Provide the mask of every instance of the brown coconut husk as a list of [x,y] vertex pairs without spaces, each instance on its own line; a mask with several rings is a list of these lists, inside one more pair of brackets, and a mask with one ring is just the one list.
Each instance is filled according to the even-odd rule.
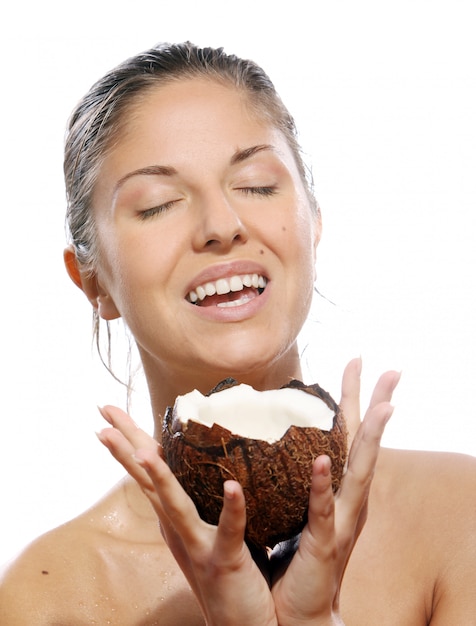
[[[245,494],[247,514],[246,541],[260,547],[272,547],[277,543],[291,538],[302,530],[306,522],[313,461],[318,455],[325,454],[331,458],[332,489],[335,493],[340,485],[347,456],[347,432],[342,412],[331,396],[318,385],[304,385],[301,381],[293,380],[285,386],[300,389],[321,399],[334,413],[332,430],[326,431],[316,428],[291,426],[279,440],[273,443],[236,435],[229,430],[216,424],[211,427],[190,420],[183,422],[174,419],[174,408],[168,407],[164,420],[162,444],[166,461],[187,493],[191,496],[202,519],[212,524],[217,524],[223,504],[223,482],[228,479],[237,480],[241,485]],[[217,393],[238,383],[232,379],[227,379],[217,385],[210,393]]]

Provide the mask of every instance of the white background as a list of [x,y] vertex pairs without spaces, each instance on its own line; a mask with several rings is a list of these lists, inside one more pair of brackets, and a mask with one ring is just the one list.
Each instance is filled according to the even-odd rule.
[[[94,80],[121,60],[160,41],[191,40],[201,45],[224,46],[228,51],[253,58],[268,71],[296,119],[316,179],[316,193],[323,212],[324,232],[318,258],[318,283],[322,292],[338,305],[318,310],[319,321],[311,325],[309,359],[318,363],[311,375],[338,397],[341,370],[347,358],[361,353],[364,359],[364,398],[382,369],[403,369],[394,417],[385,436],[385,445],[476,454],[474,394],[476,375],[475,295],[476,163],[476,49],[471,2],[356,2],[295,0],[282,6],[277,2],[191,2],[131,1],[29,2],[12,5],[1,21],[1,214],[1,387],[0,487],[2,500],[0,562],[14,555],[28,540],[82,511],[123,474],[94,437],[101,424],[95,406],[109,401],[124,405],[124,394],[97,365],[91,341],[89,304],[67,278],[62,266],[64,198],[62,175],[62,144],[66,120],[73,106]],[[148,429],[150,425],[147,404],[137,400],[133,416]]]

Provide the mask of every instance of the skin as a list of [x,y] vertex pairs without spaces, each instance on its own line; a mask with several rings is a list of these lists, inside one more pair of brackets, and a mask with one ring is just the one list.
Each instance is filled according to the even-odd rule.
[[[99,238],[99,263],[94,276],[82,272],[70,248],[64,253],[70,275],[105,320],[122,316],[136,338],[149,385],[155,421],[156,440],[142,431],[118,408],[101,409],[108,426],[98,436],[130,475],[87,512],[35,541],[6,571],[0,590],[0,622],[12,626],[70,624],[192,625],[308,625],[402,626],[475,624],[474,564],[476,557],[476,517],[471,497],[476,487],[475,459],[462,456],[379,449],[381,435],[392,412],[391,398],[399,378],[398,372],[386,372],[377,383],[368,410],[360,423],[360,360],[351,361],[343,375],[341,404],[348,422],[352,446],[346,475],[337,498],[331,494],[328,458],[320,457],[314,463],[308,523],[288,568],[279,559],[255,563],[243,542],[245,515],[243,495],[237,482],[225,483],[224,507],[218,528],[204,523],[162,460],[157,442],[163,410],[179,394],[195,387],[205,392],[229,374],[260,389],[274,388],[301,374],[295,340],[308,309],[313,287],[315,251],[320,235],[320,218],[311,211],[291,153],[280,133],[255,116],[235,90],[207,81],[193,79],[154,90],[132,111],[121,140],[105,160],[93,202]],[[219,310],[191,305],[185,295],[207,279],[255,270],[269,280],[264,293],[241,306]],[[163,168],[152,174],[129,175],[150,166]],[[273,195],[248,191],[272,187]]]
[[[83,281],[83,287],[103,318],[123,317],[137,341],[151,392],[154,412],[159,413],[184,389],[197,388],[206,393],[225,374],[233,373],[259,389],[269,388],[301,370],[294,338],[305,320],[312,296],[315,251],[320,235],[320,219],[310,213],[306,192],[283,135],[251,114],[245,101],[233,90],[203,80],[181,82],[158,90],[140,105],[141,115],[132,113],[119,149],[114,150],[104,164],[95,195],[95,212],[102,263],[94,280]],[[247,271],[263,273],[269,282],[260,307],[227,309],[193,307],[184,297],[192,287],[210,280]],[[176,175],[131,176],[116,192],[118,181],[135,171],[155,164],[175,169]],[[165,211],[140,219],[140,212],[173,201]],[[271,197],[249,192],[254,188],[277,188]],[[241,152],[255,148],[255,153],[234,163]],[[269,342],[269,328],[275,329],[274,342]],[[220,140],[210,141],[219,132]]]

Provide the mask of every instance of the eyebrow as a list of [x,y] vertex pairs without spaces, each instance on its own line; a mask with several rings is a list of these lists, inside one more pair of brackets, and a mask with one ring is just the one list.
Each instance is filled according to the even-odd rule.
[[153,165],[144,167],[130,172],[126,174],[118,180],[114,188],[114,194],[124,185],[126,181],[133,177],[138,176],[166,176],[170,177],[177,173],[177,170],[173,167],[157,165]]
[[262,151],[271,151],[275,152],[275,148],[271,145],[267,144],[263,144],[259,145],[253,146],[252,147],[236,151],[230,160],[231,166],[242,162],[258,153]]
[[[114,194],[131,178],[137,176],[163,176],[170,177],[178,173],[176,169],[170,166],[153,165],[137,169],[126,174],[118,180],[114,188]],[[250,158],[261,151],[275,151],[274,147],[268,144],[262,144],[235,151],[230,160],[230,165],[236,165]]]

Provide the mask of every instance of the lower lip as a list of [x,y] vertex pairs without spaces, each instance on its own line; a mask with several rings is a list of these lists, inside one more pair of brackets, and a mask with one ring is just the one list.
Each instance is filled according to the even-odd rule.
[[242,304],[237,306],[228,307],[208,306],[203,307],[187,303],[193,308],[193,312],[198,315],[203,319],[219,322],[239,322],[244,321],[257,315],[265,305],[270,296],[270,283],[268,283],[265,289],[261,294]]

